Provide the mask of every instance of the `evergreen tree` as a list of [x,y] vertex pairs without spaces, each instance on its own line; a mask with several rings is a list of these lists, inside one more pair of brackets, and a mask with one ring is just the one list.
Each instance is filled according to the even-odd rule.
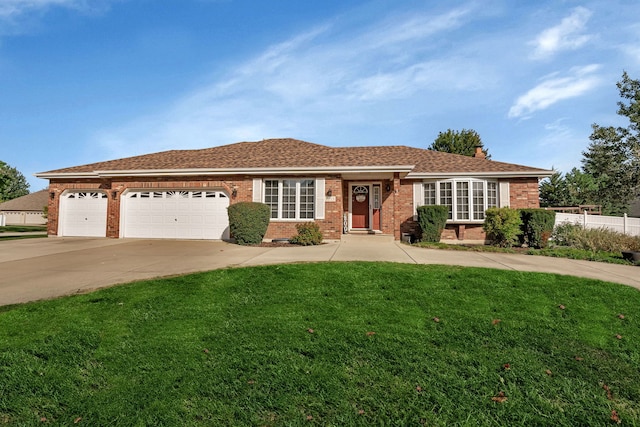
[[603,206],[603,212],[607,214],[620,215],[628,211],[630,203],[637,197],[640,191],[640,80],[632,80],[625,71],[617,85],[622,101],[618,102],[618,115],[625,117],[629,120],[629,125],[625,127],[604,127],[594,124],[587,151],[583,152],[582,168],[584,172],[592,177],[596,188],[593,194],[593,199]]
[[[483,147],[482,141],[479,135],[475,130],[469,129],[470,130],[464,129],[461,131],[454,131],[449,129],[445,132],[440,132],[435,140],[427,149],[432,150],[469,156],[474,156],[477,147]],[[488,154],[488,150],[483,148],[482,150],[486,158],[490,159],[491,156]]]

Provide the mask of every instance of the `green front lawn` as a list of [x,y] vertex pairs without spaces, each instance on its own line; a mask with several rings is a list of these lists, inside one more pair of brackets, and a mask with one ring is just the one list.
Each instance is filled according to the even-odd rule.
[[[46,232],[48,227],[44,226],[12,226],[0,226],[0,241],[16,240],[25,239],[40,238],[47,237]],[[25,233],[28,232],[42,232],[42,234],[32,235],[34,234],[17,235],[13,234],[11,235],[5,235],[2,233]]]
[[9,232],[47,232],[47,225],[37,226],[26,226],[10,225],[8,226],[0,226],[0,233]]
[[33,425],[286,425],[609,425],[618,416],[624,425],[640,425],[640,291],[611,283],[553,275],[470,268],[361,262],[301,264],[230,269],[114,287],[89,294],[0,308],[0,424]]
[[622,257],[621,252],[595,251],[566,247],[555,247],[542,249],[526,248],[504,248],[490,245],[468,244],[470,245],[427,242],[419,242],[412,245],[429,249],[441,249],[459,251],[488,252],[497,253],[517,253],[521,254],[564,258],[629,265],[634,265],[634,263],[626,260]]

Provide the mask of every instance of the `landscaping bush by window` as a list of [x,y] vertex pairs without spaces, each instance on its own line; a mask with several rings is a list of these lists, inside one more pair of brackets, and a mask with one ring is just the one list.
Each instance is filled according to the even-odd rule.
[[521,232],[520,228],[522,223],[518,209],[504,208],[491,208],[486,211],[483,227],[488,239],[495,245],[503,247],[513,246],[518,240]]
[[306,246],[311,245],[318,245],[322,243],[323,237],[319,225],[313,222],[297,224],[296,227],[298,234],[290,239],[290,243],[295,244]]
[[522,222],[521,228],[522,232],[521,242],[532,248],[545,248],[554,228],[555,222],[555,212],[542,209],[520,209],[520,215]]
[[449,207],[442,205],[426,205],[417,207],[418,217],[418,221],[421,231],[421,241],[430,242],[439,242],[449,214]]
[[261,243],[266,232],[270,219],[270,209],[268,205],[262,203],[250,202],[241,202],[228,206],[229,225],[231,234],[237,243],[241,245],[252,245]]

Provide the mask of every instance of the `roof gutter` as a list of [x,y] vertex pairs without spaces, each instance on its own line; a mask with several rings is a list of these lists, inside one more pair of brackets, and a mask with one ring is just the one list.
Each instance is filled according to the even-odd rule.
[[372,173],[391,173],[395,172],[407,174],[416,166],[412,165],[392,165],[390,166],[362,166],[320,167],[266,168],[235,168],[213,169],[164,169],[142,170],[118,170],[83,172],[46,172],[33,174],[37,177],[45,179],[66,179],[109,178],[129,176],[140,176],[144,177],[155,176],[209,176],[232,175],[292,175],[315,174],[323,173],[326,174],[335,174],[361,172]]
[[418,173],[410,173],[405,177],[408,179],[426,179],[445,178],[468,177],[476,177],[511,178],[545,178],[553,175],[554,171],[548,170],[538,170],[536,171],[514,171],[492,172],[432,172],[426,173],[422,172]]

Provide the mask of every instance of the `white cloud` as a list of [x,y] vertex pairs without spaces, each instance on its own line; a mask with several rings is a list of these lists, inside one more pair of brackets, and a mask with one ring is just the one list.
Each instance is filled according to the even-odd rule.
[[621,39],[625,41],[618,46],[618,47],[624,54],[628,56],[629,60],[634,62],[635,64],[640,65],[640,24],[634,24],[624,28],[621,32],[622,36]]
[[135,120],[122,127],[100,131],[95,137],[100,145],[114,157],[179,147],[205,147],[217,143],[282,136],[304,137],[320,128],[337,127],[342,124],[392,120],[396,117],[372,117],[369,113],[386,108],[383,104],[394,99],[418,99],[420,91],[427,89],[472,90],[486,83],[482,72],[477,72],[485,66],[468,58],[453,58],[448,50],[442,59],[426,60],[423,50],[430,47],[429,39],[436,34],[444,34],[463,25],[462,20],[469,12],[465,9],[456,9],[442,14],[415,14],[388,17],[363,30],[355,31],[335,28],[334,24],[322,25],[270,47],[226,73],[182,96],[164,112]]
[[591,39],[590,35],[584,33],[585,27],[592,14],[591,11],[583,7],[576,7],[570,15],[562,20],[560,24],[542,31],[535,40],[530,43],[534,46],[533,57],[537,59],[547,58],[562,50],[574,50],[579,48]]
[[600,83],[600,77],[594,74],[601,66],[597,64],[592,64],[582,67],[575,67],[570,70],[568,75],[564,77],[558,77],[556,73],[547,77],[539,84],[517,99],[515,103],[510,109],[507,115],[511,118],[525,117],[536,111],[545,109],[559,101],[580,96],[591,90]]
[[51,6],[69,6],[79,2],[77,0],[3,0],[0,4],[0,18],[5,18],[15,17],[30,11],[44,9]]
[[[485,76],[491,72],[483,69],[483,64],[477,63],[469,58],[452,57],[448,58],[422,62],[410,65],[404,68],[384,73],[379,73],[361,78],[356,78],[347,88],[350,97],[365,101],[406,98],[425,90],[445,89],[450,92],[463,90],[467,91],[476,90],[491,82],[486,78],[479,78],[478,75]],[[476,73],[468,73],[468,69],[473,69]]]
[[50,9],[55,7],[76,10],[88,13],[93,13],[103,11],[109,4],[119,0],[0,0],[0,35],[5,34],[18,34],[24,32],[26,28],[30,28],[33,19]]
[[461,26],[464,22],[464,18],[468,17],[472,11],[470,8],[457,8],[440,15],[427,14],[412,14],[407,16],[395,17],[377,25],[375,29],[365,33],[362,41],[367,40],[366,46],[370,49],[379,49],[383,47],[401,44],[414,40],[424,39],[435,34],[452,30]]

